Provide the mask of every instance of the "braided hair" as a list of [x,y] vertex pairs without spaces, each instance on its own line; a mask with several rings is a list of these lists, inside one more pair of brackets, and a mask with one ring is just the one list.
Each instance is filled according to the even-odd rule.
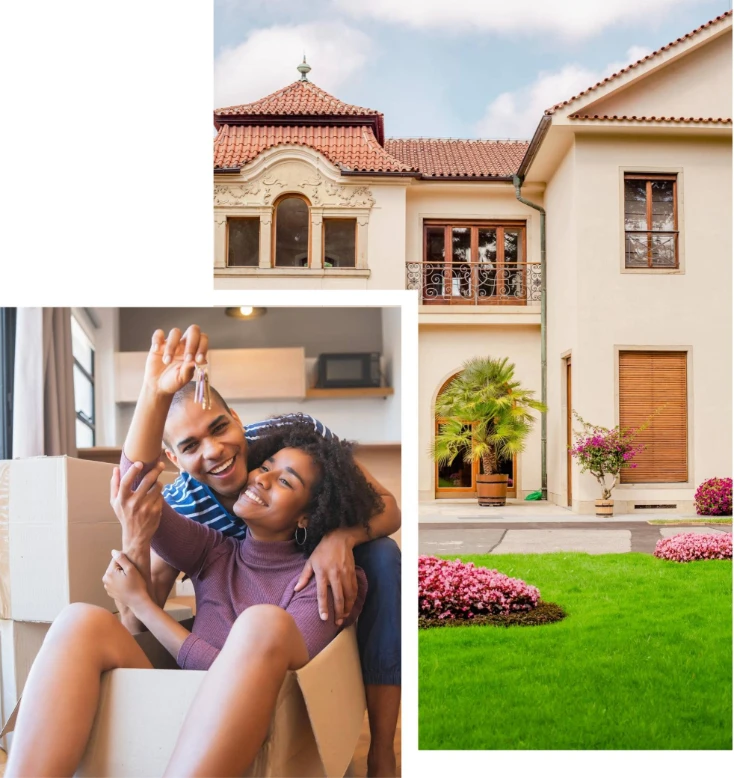
[[300,414],[272,419],[268,427],[258,430],[259,438],[248,443],[248,470],[256,469],[281,449],[286,448],[298,449],[309,455],[320,471],[320,477],[311,489],[311,496],[305,511],[308,520],[307,535],[303,549],[306,556],[310,555],[324,536],[339,527],[362,526],[369,530],[369,520],[384,509],[384,503],[375,489],[367,480],[355,461],[352,452],[352,443],[336,439],[327,440],[313,427],[313,422]]

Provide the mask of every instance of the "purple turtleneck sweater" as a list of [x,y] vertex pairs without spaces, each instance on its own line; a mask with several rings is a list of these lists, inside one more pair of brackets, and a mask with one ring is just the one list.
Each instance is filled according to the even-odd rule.
[[[252,605],[269,604],[280,606],[292,616],[304,639],[310,659],[319,653],[340,631],[355,621],[363,606],[367,587],[366,577],[361,569],[357,567],[358,595],[354,607],[342,626],[337,628],[333,616],[333,601],[329,592],[329,621],[322,621],[318,612],[315,576],[311,578],[304,589],[295,594],[294,588],[304,568],[306,558],[294,541],[270,542],[254,540],[249,533],[242,539],[236,539],[179,515],[164,500],[160,524],[152,540],[152,549],[170,565],[188,575],[194,584],[197,611],[192,632],[182,645],[176,660],[182,669],[207,670],[223,646],[238,615]],[[121,461],[121,474],[125,473],[132,464],[123,453]],[[135,484],[153,467],[152,463],[144,466]]]

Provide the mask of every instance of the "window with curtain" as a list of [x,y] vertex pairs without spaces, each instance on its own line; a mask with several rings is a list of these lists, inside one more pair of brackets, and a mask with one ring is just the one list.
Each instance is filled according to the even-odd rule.
[[275,256],[274,267],[309,267],[309,252],[310,222],[309,205],[304,198],[297,196],[287,196],[280,200],[275,207]]
[[227,267],[239,267],[244,266],[257,267],[259,263],[260,233],[260,218],[250,218],[229,217],[227,221]]
[[683,351],[627,351],[619,354],[619,415],[621,428],[637,428],[662,407],[648,427],[636,440],[646,448],[634,458],[635,468],[622,470],[621,483],[679,483],[688,481],[688,448],[687,353]]
[[678,248],[677,175],[625,174],[624,182],[625,269],[675,269],[679,267]]
[[12,459],[12,451],[13,409],[14,377],[15,336],[16,328],[16,308],[0,308],[0,459]]
[[74,393],[76,416],[76,444],[78,448],[90,447],[94,446],[96,441],[95,424],[95,353],[93,345],[76,318],[72,316],[71,320],[73,364]]

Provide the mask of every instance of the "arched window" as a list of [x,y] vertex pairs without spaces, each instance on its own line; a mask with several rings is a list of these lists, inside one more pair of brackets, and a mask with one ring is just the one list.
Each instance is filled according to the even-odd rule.
[[279,267],[309,267],[310,225],[309,204],[304,198],[296,195],[288,195],[277,202],[275,208],[275,245],[274,266]]

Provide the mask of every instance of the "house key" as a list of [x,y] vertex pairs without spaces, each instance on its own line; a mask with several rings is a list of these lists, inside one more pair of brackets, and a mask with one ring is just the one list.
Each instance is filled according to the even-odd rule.
[[211,406],[209,372],[208,364],[197,365],[196,370],[195,402],[201,405],[203,410],[210,410]]

